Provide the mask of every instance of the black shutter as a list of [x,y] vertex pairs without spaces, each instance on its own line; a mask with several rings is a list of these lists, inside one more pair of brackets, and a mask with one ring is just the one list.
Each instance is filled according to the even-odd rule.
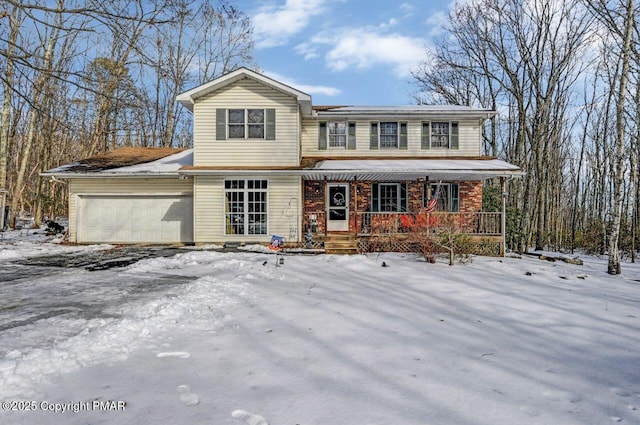
[[265,136],[266,140],[276,140],[276,109],[266,109],[265,120]]
[[354,122],[349,122],[348,124],[347,145],[347,149],[354,150],[356,149],[356,123]]
[[325,122],[319,122],[318,139],[318,149],[321,150],[326,150],[327,148],[327,123]]
[[399,149],[403,150],[407,150],[408,148],[407,133],[407,123],[400,123],[400,134]]
[[459,149],[459,141],[458,126],[458,122],[451,122],[451,126],[450,145],[450,149]]
[[430,126],[429,122],[423,122],[422,125],[421,149],[430,149]]
[[379,210],[379,184],[377,183],[372,183],[371,186],[371,211],[374,212],[378,212]]
[[372,122],[370,128],[371,126],[370,133],[370,149],[373,150],[377,150],[378,148],[378,123],[376,122]]
[[226,120],[227,110],[223,108],[217,108],[216,111],[216,140],[226,140]]

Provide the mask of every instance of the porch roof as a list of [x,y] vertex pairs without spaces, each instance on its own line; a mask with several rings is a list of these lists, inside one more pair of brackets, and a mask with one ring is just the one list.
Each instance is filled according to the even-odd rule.
[[349,159],[303,158],[302,166],[280,167],[267,166],[259,167],[241,167],[189,166],[180,168],[179,173],[183,175],[242,176],[270,176],[277,175],[300,176],[306,180],[328,180],[335,181],[360,180],[383,181],[414,180],[427,177],[431,180],[482,180],[498,177],[518,177],[523,174],[519,167],[491,157],[486,157],[435,159],[417,159],[404,157],[392,159],[375,159],[367,158]]
[[461,159],[339,159],[323,160],[315,164],[313,168],[305,170],[304,178],[308,180],[349,180],[353,179],[382,181],[397,180],[415,180],[419,178],[427,178],[431,180],[483,180],[498,177],[518,177],[523,174],[518,166],[488,156],[488,158]]

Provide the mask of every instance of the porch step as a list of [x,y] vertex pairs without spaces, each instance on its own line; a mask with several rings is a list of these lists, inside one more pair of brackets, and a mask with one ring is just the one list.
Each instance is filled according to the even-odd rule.
[[324,245],[326,254],[345,254],[343,255],[358,254],[358,242],[355,236],[350,234],[329,234],[325,236]]

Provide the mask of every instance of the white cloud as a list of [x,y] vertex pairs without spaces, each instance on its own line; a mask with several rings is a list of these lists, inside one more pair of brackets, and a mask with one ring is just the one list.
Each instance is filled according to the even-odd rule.
[[341,94],[342,92],[340,89],[333,87],[318,85],[312,85],[302,84],[295,81],[281,74],[273,72],[268,71],[264,71],[264,74],[284,84],[301,91],[310,95],[315,95],[336,96]]
[[302,43],[295,47],[295,51],[299,54],[303,56],[305,60],[308,60],[317,58],[321,55],[317,52],[317,48],[312,45],[313,44],[307,43]]
[[286,0],[285,4],[281,6],[269,5],[262,7],[252,18],[254,29],[254,36],[257,48],[267,48],[286,44],[290,37],[302,31],[309,23],[312,17],[323,14],[326,10],[325,4],[327,0]]
[[408,15],[411,15],[415,8],[412,4],[405,2],[399,6],[399,7],[401,11]]
[[411,37],[396,33],[386,34],[381,33],[388,23],[377,27],[368,27],[357,29],[345,29],[312,38],[310,45],[331,45],[325,56],[326,64],[329,69],[340,71],[350,68],[369,69],[375,66],[384,66],[391,67],[396,75],[400,77],[407,77],[424,57],[425,40],[421,38]]

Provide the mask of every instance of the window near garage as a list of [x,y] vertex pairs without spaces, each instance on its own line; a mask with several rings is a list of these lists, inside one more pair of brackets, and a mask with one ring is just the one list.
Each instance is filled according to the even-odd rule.
[[267,234],[268,211],[267,210],[267,198],[268,180],[225,180],[225,235],[263,235]]
[[407,185],[404,183],[372,183],[372,212],[406,212],[408,209],[408,204]]

